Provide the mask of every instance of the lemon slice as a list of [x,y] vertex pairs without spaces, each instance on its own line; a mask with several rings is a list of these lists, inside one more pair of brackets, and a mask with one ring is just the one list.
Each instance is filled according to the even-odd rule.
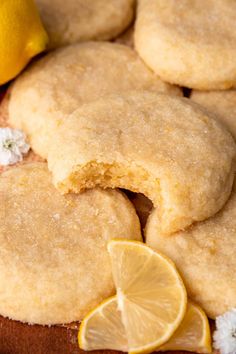
[[108,250],[111,258],[113,277],[117,291],[117,295],[118,307],[121,312],[122,321],[124,325],[128,343],[129,353],[147,353],[151,352],[164,343],[168,341],[180,324],[186,312],[187,298],[185,287],[173,263],[166,257],[154,251],[143,243],[130,241],[113,240],[108,243]]
[[79,343],[80,348],[84,350],[96,350],[109,349],[122,351],[127,352],[128,348],[127,340],[125,330],[121,318],[121,314],[118,309],[118,305],[116,295],[106,300],[87,315],[82,322],[80,326],[78,337]]
[[[88,350],[111,349],[128,352],[128,345],[126,337],[125,329],[122,323],[121,317],[121,313],[118,308],[117,303],[117,299],[115,296],[105,301],[93,311],[88,314],[81,325],[79,333],[79,344],[81,349]],[[212,353],[211,343],[211,339],[209,323],[207,317],[200,307],[190,302],[188,302],[186,313],[183,320],[177,330],[166,344],[156,349],[157,351],[177,350],[192,351],[198,353]]]
[[189,301],[187,306],[187,310],[184,318],[182,322],[174,334],[168,342],[156,350],[164,351],[175,350],[181,350],[190,351],[198,353],[207,353],[207,354],[212,352],[211,341],[211,336],[209,324],[208,319],[206,315],[202,309],[198,306]]

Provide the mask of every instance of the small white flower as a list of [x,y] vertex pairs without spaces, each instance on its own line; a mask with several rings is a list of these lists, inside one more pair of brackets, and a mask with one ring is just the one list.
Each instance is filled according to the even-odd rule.
[[25,135],[23,132],[9,128],[0,128],[0,165],[5,165],[3,166],[14,164],[23,159],[22,154],[25,154],[29,151],[30,147],[25,141]]
[[216,328],[217,328],[214,334],[214,343],[215,349],[219,349],[221,354],[236,354],[236,309],[232,309],[232,310],[227,312],[223,315],[216,318]]

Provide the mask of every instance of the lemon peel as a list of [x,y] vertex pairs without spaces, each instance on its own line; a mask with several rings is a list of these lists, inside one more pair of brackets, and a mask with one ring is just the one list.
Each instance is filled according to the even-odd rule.
[[36,6],[33,0],[1,0],[0,5],[0,84],[4,84],[18,75],[33,57],[43,51],[44,51],[48,42],[48,36],[43,26]]

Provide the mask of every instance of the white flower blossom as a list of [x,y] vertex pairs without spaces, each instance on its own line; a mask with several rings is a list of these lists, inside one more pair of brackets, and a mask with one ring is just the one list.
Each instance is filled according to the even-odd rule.
[[26,154],[29,151],[30,147],[25,141],[25,135],[22,131],[16,130],[9,128],[0,128],[0,165],[5,165],[3,166],[14,164],[23,159],[22,154]]
[[216,330],[214,334],[214,345],[215,349],[219,349],[221,354],[236,354],[236,309],[232,309],[232,310],[227,312],[223,315],[216,318]]

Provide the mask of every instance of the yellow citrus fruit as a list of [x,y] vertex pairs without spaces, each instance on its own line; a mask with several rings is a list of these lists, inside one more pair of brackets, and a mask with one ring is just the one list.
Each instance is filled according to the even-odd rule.
[[[115,296],[105,301],[94,310],[87,315],[81,325],[79,333],[79,344],[82,349],[87,350],[93,350],[110,349],[128,352],[128,344],[125,331],[121,317],[121,313],[118,308],[117,297]],[[212,353],[211,342],[211,338],[209,324],[207,317],[203,311],[196,305],[191,302],[188,302],[186,313],[182,322],[176,331],[166,344],[156,349],[158,351],[180,350],[196,352],[197,353]]]
[[128,351],[128,347],[125,330],[124,326],[121,319],[121,313],[118,308],[117,299],[116,296],[109,298],[102,303],[87,315],[82,322],[80,326],[78,337],[79,343],[80,348],[84,350],[98,350],[109,349],[122,351],[126,352]]
[[111,259],[113,278],[116,285],[118,306],[121,313],[122,321],[124,325],[128,343],[129,353],[148,353],[164,343],[171,337],[180,324],[185,314],[187,303],[187,297],[185,288],[183,282],[174,265],[168,258],[154,251],[146,245],[140,242],[113,240],[108,243],[108,250]]
[[141,242],[121,240],[113,240],[108,243],[108,249],[111,260],[113,276],[117,292],[116,296],[106,301],[93,311],[83,320],[79,333],[79,344],[81,348],[85,350],[98,349],[117,349],[134,353],[149,353],[169,340],[182,321],[186,312],[187,302],[187,294],[183,283],[173,263],[166,257],[156,252]]
[[33,57],[44,50],[48,41],[48,37],[42,25],[34,0],[1,0],[0,3],[0,85],[14,78],[25,66],[30,60]]
[[206,315],[202,309],[198,306],[189,301],[188,304],[186,313],[184,318],[182,322],[176,331],[168,342],[156,350],[164,351],[181,350],[188,351],[198,353],[212,353],[211,340],[211,336],[209,324],[208,319]]

